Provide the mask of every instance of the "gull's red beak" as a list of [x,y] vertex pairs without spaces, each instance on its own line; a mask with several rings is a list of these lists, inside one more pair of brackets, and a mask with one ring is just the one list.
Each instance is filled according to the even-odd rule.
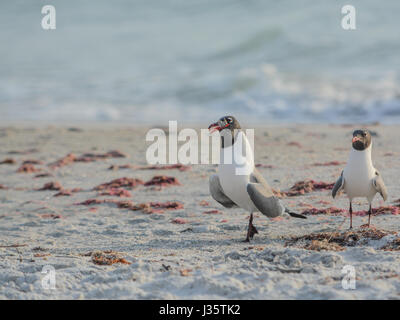
[[360,138],[356,136],[357,137],[353,137],[352,142],[353,143],[357,141],[358,141],[362,140]]
[[220,131],[222,129],[219,125],[218,123],[212,123],[208,128],[211,134],[212,133],[216,131]]

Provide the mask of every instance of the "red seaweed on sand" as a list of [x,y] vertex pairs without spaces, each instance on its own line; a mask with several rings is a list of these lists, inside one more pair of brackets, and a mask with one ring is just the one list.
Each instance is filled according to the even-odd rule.
[[[397,232],[381,230],[372,227],[370,228],[365,228],[355,229],[339,232],[338,231],[330,232],[312,233],[301,236],[294,236],[288,239],[285,244],[285,247],[299,247],[308,250],[313,250],[320,251],[324,250],[331,251],[341,251],[346,250],[347,247],[351,247],[360,246],[372,240],[378,240],[388,235],[393,235]],[[385,247],[380,248],[385,250]]]
[[130,169],[132,168],[133,170],[134,166],[133,165],[127,164],[125,165],[112,165],[107,169],[109,170],[113,170],[126,169]]
[[135,207],[135,205],[132,201],[128,200],[124,201],[119,201],[113,200],[114,203],[116,203],[118,208],[127,209],[131,209],[132,211]]
[[94,190],[102,190],[116,188],[123,188],[121,187],[128,188],[135,188],[139,185],[143,185],[144,183],[141,179],[123,177],[121,178],[115,179],[110,182],[101,184],[95,187]]
[[40,172],[41,170],[42,169],[35,168],[34,165],[30,164],[25,164],[18,168],[17,172],[20,173],[31,173]]
[[337,166],[345,164],[344,162],[334,161],[329,161],[331,162],[317,163],[313,163],[312,166]]
[[5,164],[10,164],[8,165],[16,164],[16,161],[13,159],[11,158],[8,158],[4,159],[4,160],[0,162],[0,165]]
[[112,150],[105,153],[100,154],[90,153],[86,153],[79,157],[74,160],[76,162],[91,162],[99,160],[101,160],[109,158],[124,158],[127,156],[121,152],[117,150]]
[[209,211],[204,211],[203,214],[221,214],[223,213],[219,210],[207,210]]
[[8,154],[23,155],[29,154],[31,153],[35,153],[39,151],[38,149],[34,148],[30,149],[21,151],[15,150],[9,151]]
[[49,173],[41,173],[43,174],[38,174],[33,177],[36,178],[42,178],[47,177],[51,177],[53,176]]
[[100,193],[98,194],[101,195],[115,196],[122,197],[130,197],[132,196],[130,192],[129,191],[122,188],[109,188],[111,189],[106,189]]
[[400,251],[400,237],[398,237],[396,238],[385,245],[381,248],[381,250],[388,251]]
[[183,204],[179,202],[175,201],[157,202],[148,202],[136,204],[131,201],[119,201],[111,199],[88,199],[88,200],[74,204],[77,205],[83,205],[88,206],[106,203],[116,204],[117,208],[124,209],[128,209],[133,211],[137,211],[141,210],[145,213],[162,213],[166,210],[174,210],[183,209]]
[[116,263],[126,264],[128,265],[132,263],[128,261],[124,258],[120,257],[120,255],[118,252],[114,252],[114,251],[109,250],[107,251],[98,251],[91,253],[90,254],[93,263],[99,265],[112,265]]
[[148,202],[144,203],[136,204],[131,201],[119,201],[111,199],[89,199],[79,203],[75,203],[75,205],[84,205],[89,206],[97,204],[109,203],[116,204],[118,208],[123,209],[128,209],[134,211],[142,210],[145,213],[162,213],[166,210],[174,210],[183,209],[184,207],[182,203],[176,201],[156,202]]
[[22,165],[29,164],[35,165],[39,165],[43,164],[43,162],[38,160],[30,159],[26,159],[28,160],[23,161]]
[[[301,212],[301,214],[306,215],[338,215],[342,213],[347,213],[348,211],[344,209],[341,209],[336,207],[322,208],[318,208],[312,207]],[[382,207],[374,208],[372,210],[372,214],[375,215],[390,214],[395,215],[399,215],[400,213],[400,208],[396,206],[380,206]],[[353,215],[358,216],[364,216],[368,215],[368,211],[364,210],[363,211],[359,211],[353,212]]]
[[76,188],[72,189],[61,189],[58,193],[54,195],[54,197],[65,196],[72,196],[72,194],[78,192],[82,191],[82,189],[80,188]]
[[257,164],[254,166],[257,168],[265,168],[272,169],[276,167],[272,165]]
[[73,203],[76,205],[84,205],[88,206],[91,205],[107,203],[112,202],[110,203],[115,203],[115,200],[99,199],[87,199],[87,200],[77,203]]
[[174,185],[181,185],[179,181],[174,177],[162,176],[155,176],[150,180],[148,181],[143,185],[148,186],[158,186],[162,187]]
[[126,155],[121,152],[117,150],[113,150],[102,154],[86,153],[79,157],[72,153],[68,154],[62,158],[54,162],[49,164],[49,168],[56,169],[65,166],[74,162],[91,162],[99,160],[101,160],[109,158],[119,158],[126,157]]
[[[380,206],[382,207],[374,208],[372,210],[372,215],[379,215],[386,214],[399,215],[400,213],[400,208],[396,206]],[[368,215],[368,211],[364,210],[362,211],[353,212],[353,215],[360,216],[364,216]]]
[[172,220],[171,219],[171,223],[180,224],[187,224],[188,222],[188,221],[182,218],[176,218]]
[[273,190],[275,195],[279,197],[290,197],[302,195],[315,191],[326,190],[331,190],[335,184],[333,183],[317,182],[313,180],[305,180],[303,181],[299,181],[294,184],[288,191],[281,191]]
[[175,201],[168,201],[164,202],[152,202],[142,203],[138,205],[134,205],[133,207],[129,208],[134,211],[138,210],[142,210],[145,213],[151,214],[154,213],[162,213],[166,210],[174,210],[183,209],[184,207],[182,203]]
[[287,142],[287,146],[294,146],[300,148],[304,147],[298,142],[293,141],[288,143]]
[[64,218],[61,215],[57,214],[44,214],[40,215],[41,218],[48,219],[59,219]]
[[128,169],[141,170],[168,170],[177,169],[180,171],[187,171],[191,169],[191,166],[183,165],[183,164],[163,165],[142,166],[133,165],[129,164],[124,164],[126,165],[112,165],[107,169],[110,170]]
[[50,168],[55,169],[62,167],[74,162],[76,158],[76,157],[72,152],[64,157],[50,164],[49,165]]
[[39,191],[48,191],[46,190],[55,191],[59,191],[63,190],[63,188],[59,182],[51,182],[44,184],[45,185],[41,188],[35,190]]
[[316,208],[312,207],[301,212],[302,215],[338,215],[346,211],[346,210],[341,209],[336,207],[322,208]]
[[140,170],[166,170],[177,169],[180,171],[187,171],[191,169],[191,166],[189,166],[181,164],[173,164],[171,165],[161,165],[147,166],[143,166],[135,167],[135,169]]
[[182,203],[175,201],[167,201],[165,202],[151,202],[149,203],[150,207],[171,210],[183,209],[184,207]]

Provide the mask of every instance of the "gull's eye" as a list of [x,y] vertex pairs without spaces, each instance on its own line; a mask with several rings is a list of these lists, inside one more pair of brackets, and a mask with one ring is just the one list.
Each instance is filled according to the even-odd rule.
[[366,137],[367,133],[366,135],[366,132],[363,132],[362,135],[364,137]]
[[232,123],[232,118],[226,118],[227,122],[228,123]]

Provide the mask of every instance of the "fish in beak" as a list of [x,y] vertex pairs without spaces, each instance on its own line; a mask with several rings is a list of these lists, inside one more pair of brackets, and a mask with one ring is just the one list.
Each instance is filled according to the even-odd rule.
[[222,128],[220,126],[218,122],[214,123],[212,123],[208,128],[210,133],[212,133],[216,131],[221,131]]

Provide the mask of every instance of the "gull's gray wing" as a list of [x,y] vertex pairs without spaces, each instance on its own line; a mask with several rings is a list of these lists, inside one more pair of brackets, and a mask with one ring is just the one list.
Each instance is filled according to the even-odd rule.
[[226,208],[237,207],[236,203],[235,203],[228,197],[224,193],[220,183],[218,175],[215,174],[210,176],[209,183],[209,187],[211,195],[215,200],[221,204]]
[[267,191],[268,196],[274,196],[272,189],[259,171],[255,168],[254,168],[253,172],[250,176],[250,182],[253,183],[257,183],[262,185],[265,190],[266,193]]
[[332,190],[332,197],[335,198],[336,196],[336,195],[340,194],[340,193],[344,187],[345,181],[343,175],[343,170],[341,174],[341,175],[337,181],[336,182]]
[[247,186],[247,191],[251,199],[258,210],[263,214],[271,218],[279,216],[285,211],[285,209],[277,197],[274,196],[271,188],[255,167],[253,172],[250,177],[250,182]]
[[374,187],[378,193],[380,193],[385,202],[387,199],[388,195],[386,187],[383,180],[378,171],[376,171],[376,175],[373,180],[372,182]]

